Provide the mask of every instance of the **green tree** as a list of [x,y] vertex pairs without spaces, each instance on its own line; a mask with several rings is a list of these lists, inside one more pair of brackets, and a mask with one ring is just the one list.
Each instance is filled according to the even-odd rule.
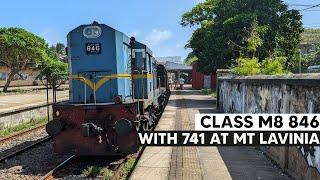
[[56,88],[57,88],[63,84],[66,80],[64,77],[68,74],[68,64],[62,61],[64,60],[59,58],[61,57],[59,56],[65,55],[65,48],[64,44],[60,43],[58,43],[55,45],[50,46],[47,50],[48,57],[46,62],[42,64],[41,70],[37,78],[41,81],[43,85],[47,86],[48,85],[48,88],[52,88],[54,84],[55,89]]
[[304,32],[302,34],[302,43],[320,43],[320,29],[315,29],[307,28],[309,29],[304,29]]
[[307,68],[310,66],[313,66],[320,65],[320,45],[318,45],[320,44],[316,45],[316,47],[315,51],[308,54],[307,55],[303,55],[301,60],[302,66],[302,72],[307,72]]
[[198,59],[191,51],[191,54],[190,52],[184,61],[185,66],[186,65],[190,65],[194,62],[198,60]]
[[299,56],[298,47],[300,36],[303,30],[301,20],[301,16],[297,10],[288,10],[288,6],[280,0],[271,1],[269,0],[207,0],[204,2],[200,3],[182,16],[181,24],[184,26],[195,26],[197,27],[186,46],[192,49],[193,54],[198,58],[199,67],[202,72],[209,73],[218,68],[227,68],[240,57],[248,57],[249,59],[256,57],[260,61],[274,55],[286,56],[285,68],[291,69],[297,64]]
[[245,58],[239,57],[236,62],[234,67],[232,67],[231,71],[232,73],[237,75],[244,76],[256,75],[260,73],[261,73],[261,64],[259,63],[257,58]]
[[57,43],[55,47],[56,47],[56,52],[61,55],[65,55],[65,45],[62,43]]
[[62,43],[57,43],[56,45],[52,45],[48,48],[47,52],[49,56],[55,59],[64,61],[65,62],[67,61],[65,49],[65,45]]
[[4,92],[7,92],[7,88],[8,88],[15,75],[28,66],[26,65],[38,63],[45,61],[47,57],[46,53],[47,45],[45,40],[21,28],[0,28],[0,59],[6,67],[7,66],[10,70],[9,75],[5,85],[3,89]]
[[261,73],[265,75],[282,75],[284,73],[283,62],[287,61],[285,57],[277,57],[275,58],[268,58],[262,61],[261,66]]
[[67,80],[64,78],[66,74],[67,76],[68,71],[68,67],[67,63],[62,62],[58,60],[52,59],[54,58],[49,58],[49,60],[45,63],[43,65],[42,69],[39,74],[37,78],[38,79],[42,82],[42,84],[46,86],[47,84],[47,83],[43,81],[45,80],[48,82],[49,89],[51,86],[52,88],[54,84],[56,89],[57,88]]
[[286,59],[285,57],[281,57],[269,58],[262,60],[260,64],[257,58],[253,58],[241,57],[236,60],[236,62],[231,69],[232,73],[237,75],[244,76],[259,75],[257,74],[268,75],[280,75],[284,73],[283,67],[283,63],[284,61],[285,63]]

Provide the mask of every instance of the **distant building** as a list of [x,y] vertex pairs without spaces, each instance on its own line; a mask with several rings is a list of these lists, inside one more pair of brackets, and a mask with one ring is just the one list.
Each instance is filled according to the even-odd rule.
[[159,62],[161,63],[162,62],[168,62],[166,61],[180,64],[184,63],[182,61],[182,58],[179,56],[169,56],[165,57],[158,57],[154,58]]
[[[20,73],[14,76],[13,80],[10,84],[10,86],[20,86],[37,85],[42,83],[35,78],[40,74],[40,70],[35,67],[34,64],[28,64],[24,69],[20,71]],[[5,64],[0,63],[0,87],[3,87],[5,84],[10,72],[10,69],[4,65]]]

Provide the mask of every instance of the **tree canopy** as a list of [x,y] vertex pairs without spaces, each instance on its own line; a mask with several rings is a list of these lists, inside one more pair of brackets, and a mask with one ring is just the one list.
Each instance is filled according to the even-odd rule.
[[319,43],[320,45],[320,29],[316,29],[308,28],[309,29],[304,29],[304,32],[302,34],[302,43]]
[[10,73],[9,74],[8,79],[4,87],[4,92],[6,92],[8,87],[14,76],[17,74],[28,65],[34,63],[38,63],[46,60],[47,58],[46,49],[47,51],[47,45],[45,40],[21,28],[0,28],[0,59],[2,63],[10,69]]
[[300,35],[303,30],[301,20],[301,16],[297,10],[288,10],[288,6],[280,0],[262,0],[258,1],[254,0],[207,0],[204,2],[200,3],[182,16],[181,25],[186,26],[195,26],[197,27],[186,46],[192,49],[192,53],[198,58],[199,70],[205,73],[210,73],[219,68],[225,68],[229,67],[240,57],[246,57],[251,58],[255,57],[259,60],[265,59],[271,56],[283,56],[287,57],[284,66],[287,69],[293,69],[297,64],[299,56],[298,45],[300,41]]
[[191,54],[190,52],[184,61],[184,64],[187,65],[192,65],[192,63],[198,61],[198,59],[191,51]]
[[[37,36],[32,33],[25,30],[21,28],[0,28],[0,62],[6,66],[10,69],[9,75],[6,83],[3,89],[6,93],[8,88],[15,75],[28,66],[38,67],[42,68],[40,74],[38,77],[40,80],[47,79],[50,85],[53,81],[53,77],[57,74],[63,74],[67,73],[67,64],[60,61],[59,56],[65,54],[64,50],[65,46],[61,43],[56,43],[58,44],[48,49],[48,45],[43,38]],[[54,82],[58,85],[60,83]]]
[[57,60],[51,59],[45,63],[37,78],[42,82],[42,84],[46,86],[47,84],[42,80],[47,80],[49,86],[53,87],[53,85],[57,88],[68,79],[62,78],[58,78],[60,77],[64,77],[66,76],[68,72],[68,68],[67,63],[62,62]]
[[37,77],[43,84],[43,85],[47,86],[47,84],[42,80],[47,80],[48,84],[48,86],[53,87],[53,85],[57,88],[63,83],[66,81],[65,76],[67,75],[68,71],[68,66],[66,62],[65,64],[66,58],[67,60],[65,49],[65,45],[62,43],[58,43],[55,45],[50,46],[47,50],[48,58],[48,59],[43,65],[42,63],[42,68],[38,76]]
[[48,50],[48,55],[51,57],[55,59],[58,59],[66,62],[67,60],[65,49],[65,45],[62,43],[58,43],[60,42],[56,43],[56,45],[51,45]]

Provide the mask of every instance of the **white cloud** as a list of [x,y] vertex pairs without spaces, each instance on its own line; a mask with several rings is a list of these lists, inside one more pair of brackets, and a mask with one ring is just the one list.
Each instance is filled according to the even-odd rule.
[[179,49],[181,48],[184,48],[185,45],[182,43],[178,43],[174,46]]
[[126,34],[128,34],[128,37],[132,37],[132,36],[137,38],[138,37],[140,36],[141,32],[139,30],[136,30],[132,31]]
[[171,38],[172,36],[172,35],[171,31],[167,30],[165,30],[153,29],[145,38],[144,42],[150,46],[155,46],[161,43],[162,42],[167,40]]
[[42,32],[41,31],[39,35],[45,39],[49,45],[52,45],[57,43],[58,42],[65,43],[66,39],[67,38],[63,38],[65,37],[63,36],[58,32],[52,28],[48,28],[44,29]]

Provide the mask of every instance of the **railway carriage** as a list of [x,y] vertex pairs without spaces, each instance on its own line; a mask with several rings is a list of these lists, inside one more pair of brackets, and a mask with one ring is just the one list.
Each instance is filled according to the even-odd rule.
[[136,151],[138,147],[137,142],[137,131],[149,131],[157,122],[159,115],[163,110],[170,93],[165,81],[167,80],[165,68],[158,65],[152,54],[152,51],[145,45],[106,25],[93,22],[92,24],[86,25],[82,25],[69,32],[67,37],[68,41],[69,86],[69,101],[61,103],[55,103],[53,106],[53,120],[48,123],[46,127],[48,134],[54,137],[54,148],[55,152],[65,154],[90,155],[116,155],[132,153]]

